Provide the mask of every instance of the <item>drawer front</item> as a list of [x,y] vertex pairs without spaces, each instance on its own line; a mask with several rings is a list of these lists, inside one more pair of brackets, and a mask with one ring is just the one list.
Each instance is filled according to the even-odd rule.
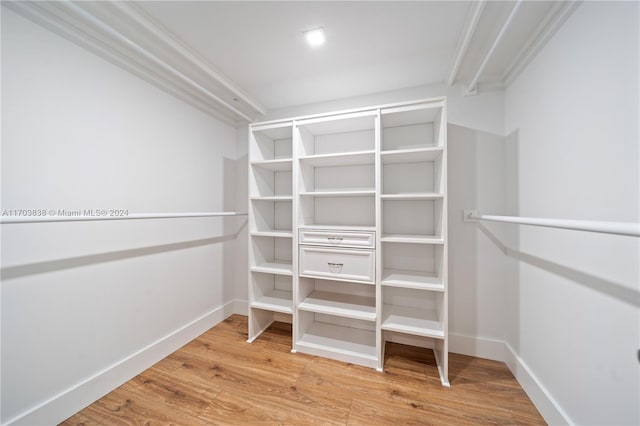
[[299,258],[300,268],[300,276],[373,283],[375,282],[375,252],[371,250],[360,250],[336,249],[308,246],[300,246],[300,254]]
[[352,232],[324,230],[299,230],[299,244],[320,245],[346,247],[369,248],[374,248],[375,244],[375,233],[371,232]]

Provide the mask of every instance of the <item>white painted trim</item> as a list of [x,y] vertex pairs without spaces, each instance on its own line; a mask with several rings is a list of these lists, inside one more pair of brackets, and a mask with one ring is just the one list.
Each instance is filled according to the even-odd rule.
[[540,413],[548,424],[553,425],[568,425],[575,424],[547,389],[527,365],[522,358],[519,357],[511,346],[505,342],[504,361],[512,372],[514,376]]
[[548,424],[557,425],[567,425],[574,424],[560,405],[523,360],[506,341],[490,338],[478,337],[457,333],[449,333],[449,352],[499,361],[505,363],[530,399]]
[[490,338],[482,337],[477,337],[459,333],[453,333],[449,332],[449,352],[471,356],[504,362],[505,341]]
[[218,307],[123,359],[85,379],[81,382],[69,388],[7,421],[4,425],[46,425],[57,424],[74,414],[166,357],[187,343],[191,341],[222,321],[235,312],[238,301],[234,300]]
[[461,64],[466,55],[468,47],[475,33],[476,28],[485,6],[485,0],[479,0],[471,3],[465,24],[458,45],[451,70],[446,81],[446,85],[449,87],[454,84]]
[[505,86],[509,86],[519,74],[546,44],[557,31],[578,7],[581,1],[564,1],[562,2],[555,2],[552,8],[539,24],[532,34],[530,38],[524,43],[523,47],[505,70],[502,77]]
[[[42,26],[49,29],[88,50],[123,68],[205,112],[218,118],[225,117],[227,122],[248,122],[265,113],[265,109],[238,88],[227,78],[209,68],[203,79],[203,61],[197,59],[193,53],[155,23],[145,19],[144,15],[131,8],[114,6],[109,2],[96,3],[87,8],[82,2],[37,2],[4,1],[3,5]],[[131,23],[125,32],[117,25],[120,21]],[[153,52],[162,52],[161,58]]]

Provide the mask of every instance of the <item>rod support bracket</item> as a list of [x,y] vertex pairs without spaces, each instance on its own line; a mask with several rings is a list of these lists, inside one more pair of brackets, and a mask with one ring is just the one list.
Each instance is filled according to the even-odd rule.
[[469,223],[473,223],[478,222],[478,211],[476,210],[464,210],[463,213],[463,221]]
[[478,94],[478,88],[477,84],[472,85],[474,86],[463,86],[463,95],[464,97],[473,96]]

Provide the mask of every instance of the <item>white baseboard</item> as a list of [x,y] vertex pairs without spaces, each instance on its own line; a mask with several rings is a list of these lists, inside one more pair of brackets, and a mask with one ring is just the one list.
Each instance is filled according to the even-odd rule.
[[450,352],[504,362],[505,341],[489,338],[472,336],[458,333],[449,333],[449,352]]
[[553,425],[563,425],[574,424],[531,370],[507,342],[495,339],[478,337],[455,333],[449,333],[449,351],[455,353],[489,359],[505,363],[530,399],[548,424]]
[[242,307],[241,303],[237,307],[239,301],[231,301],[205,314],[173,332],[99,372],[42,403],[7,421],[4,425],[50,425],[59,423],[108,393],[132,378],[219,323]]
[[552,396],[549,392],[527,365],[519,356],[509,344],[505,342],[504,361],[510,370],[545,420],[550,425],[568,425],[575,424]]

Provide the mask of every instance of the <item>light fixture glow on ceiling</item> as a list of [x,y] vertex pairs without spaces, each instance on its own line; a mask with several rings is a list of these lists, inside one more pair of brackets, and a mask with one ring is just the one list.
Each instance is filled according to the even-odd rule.
[[317,28],[312,30],[307,31],[304,33],[308,44],[313,47],[319,46],[325,43],[325,34],[323,28]]

